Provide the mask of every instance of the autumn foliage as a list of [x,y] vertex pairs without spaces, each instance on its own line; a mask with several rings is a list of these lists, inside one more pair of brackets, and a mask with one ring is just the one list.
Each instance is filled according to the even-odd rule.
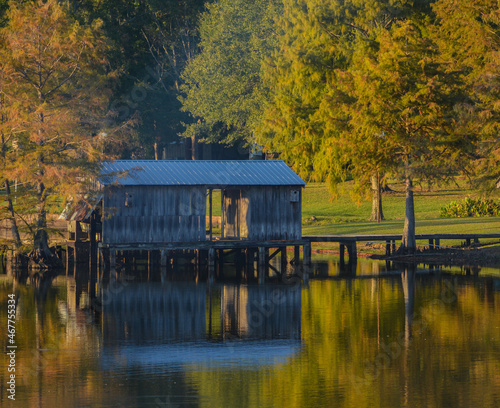
[[[99,20],[87,25],[81,25],[70,17],[64,6],[53,0],[29,2],[19,6],[11,2],[8,17],[8,25],[0,31],[0,63],[1,121],[0,125],[2,161],[0,176],[3,185],[13,180],[20,184],[25,195],[23,202],[29,201],[33,203],[34,215],[28,223],[33,236],[33,248],[32,257],[37,260],[51,258],[47,243],[47,207],[57,199],[71,196],[85,190],[86,185],[97,170],[103,155],[103,147],[106,141],[105,124],[106,112],[109,96],[108,86],[109,70],[106,59],[108,45]],[[16,217],[10,217],[12,223],[20,222]]]

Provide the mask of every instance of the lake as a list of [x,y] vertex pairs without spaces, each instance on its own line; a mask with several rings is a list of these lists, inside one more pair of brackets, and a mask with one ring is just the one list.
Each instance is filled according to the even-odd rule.
[[[0,341],[4,351],[0,368],[1,405],[20,407],[239,407],[243,408],[282,407],[500,407],[500,269],[433,268],[390,264],[359,259],[355,276],[339,269],[338,258],[318,255],[313,261],[313,272],[307,282],[273,280],[265,284],[228,279],[211,282],[185,274],[181,267],[166,276],[155,271],[131,270],[120,274],[115,282],[93,282],[85,270],[48,277],[40,281],[16,279],[4,273],[0,274]],[[8,314],[15,309],[15,334],[8,337]],[[10,399],[12,386],[8,383],[15,372],[15,402]]]

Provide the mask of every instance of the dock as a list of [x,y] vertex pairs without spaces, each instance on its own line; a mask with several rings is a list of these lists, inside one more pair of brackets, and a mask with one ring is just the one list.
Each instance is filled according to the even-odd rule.
[[[199,242],[181,242],[156,244],[130,243],[123,245],[116,244],[110,245],[99,243],[99,248],[103,260],[110,259],[109,269],[115,269],[117,254],[122,254],[128,251],[145,251],[160,254],[149,258],[154,259],[163,267],[171,263],[173,254],[179,251],[193,251],[199,265],[200,259],[205,259],[209,272],[218,271],[222,266],[227,255],[235,254],[236,263],[247,265],[254,265],[261,281],[271,271],[281,274],[289,265],[300,266],[300,274],[307,274],[310,270],[312,246],[316,243],[335,243],[339,245],[340,262],[342,266],[349,265],[351,270],[356,267],[358,252],[358,243],[366,243],[381,242],[385,244],[385,252],[387,256],[396,253],[397,245],[402,239],[402,234],[362,235],[304,235],[298,240],[230,240],[218,239]],[[441,247],[441,240],[458,241],[461,245],[468,246],[479,243],[481,239],[500,239],[500,233],[470,233],[454,234],[443,233],[439,234],[416,234],[416,240],[422,242],[431,250]],[[279,256],[279,267],[273,266],[271,260]],[[293,257],[287,258],[287,252],[288,248],[293,248]],[[347,251],[347,263],[345,257]]]
[[[135,252],[147,253],[148,264],[155,264],[163,269],[169,269],[174,262],[174,258],[182,254],[188,254],[196,266],[206,265],[210,277],[221,274],[226,260],[231,255],[234,265],[244,270],[244,274],[257,272],[259,282],[263,282],[271,271],[281,276],[288,274],[292,269],[297,274],[302,276],[307,273],[311,262],[311,243],[307,240],[267,240],[263,241],[245,240],[216,240],[208,240],[195,243],[191,242],[171,242],[150,244],[138,243],[131,243],[124,245],[115,244],[111,245],[99,243],[98,248],[97,260],[103,270],[115,271],[117,264],[117,259],[121,258],[126,264],[127,254]],[[288,257],[288,248],[293,248],[293,258]],[[302,251],[302,260],[300,255]],[[279,262],[270,262],[274,260]]]
[[[304,235],[302,231],[302,209],[303,189],[306,184],[285,162],[279,160],[233,161],[195,160],[118,160],[102,163],[101,173],[95,181],[95,194],[69,204],[58,218],[54,214],[48,221],[60,234],[53,235],[50,244],[67,268],[78,263],[89,263],[92,268],[112,271],[138,261],[170,270],[179,259],[190,257],[189,263],[203,268],[211,277],[220,272],[224,264],[232,264],[249,276],[263,280],[271,271],[280,276],[291,274],[306,276],[311,264],[311,246],[320,243],[338,243],[341,265],[345,265],[345,254],[347,250],[350,269],[355,270],[360,243],[383,242],[387,257],[395,253],[402,234],[366,235]],[[416,239],[431,250],[440,247],[442,240],[462,241],[462,245],[478,244],[480,239],[500,239],[500,233],[417,234]],[[9,220],[0,220],[0,244],[13,254],[8,245],[11,233]],[[25,231],[20,237],[24,242],[33,238]],[[214,218],[214,209],[220,212],[220,216]]]
[[[343,264],[346,248],[350,262],[355,261],[357,257],[357,243],[385,242],[386,253],[387,257],[396,252],[396,243],[402,241],[402,234],[397,234],[381,235],[377,235],[305,235],[301,238],[310,243],[338,243],[341,261]],[[462,233],[458,234],[444,233],[438,234],[416,234],[416,241],[426,241],[430,250],[439,248],[441,244],[441,240],[450,240],[462,242],[462,245],[469,246],[473,243],[478,245],[481,239],[500,239],[500,233]]]

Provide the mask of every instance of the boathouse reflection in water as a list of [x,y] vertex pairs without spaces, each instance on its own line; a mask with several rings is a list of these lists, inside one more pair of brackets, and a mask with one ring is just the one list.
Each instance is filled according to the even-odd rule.
[[282,285],[262,286],[253,286],[219,285],[212,287],[202,284],[178,283],[174,285],[145,282],[127,286],[104,302],[100,313],[104,345],[125,341],[136,344],[153,343],[162,343],[208,339],[294,339],[300,340],[301,298],[301,289]]

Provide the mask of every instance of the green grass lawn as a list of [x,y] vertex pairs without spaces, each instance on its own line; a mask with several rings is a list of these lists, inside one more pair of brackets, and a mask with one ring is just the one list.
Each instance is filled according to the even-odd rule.
[[[309,183],[303,192],[303,234],[402,234],[405,211],[405,197],[403,185],[389,185],[393,192],[385,193],[382,200],[385,220],[380,223],[368,221],[371,213],[371,199],[356,204],[349,194],[349,184],[346,188],[346,192],[334,200],[330,199],[330,194],[326,185],[322,183]],[[468,196],[475,197],[480,195],[464,186],[449,185],[443,188],[436,188],[430,191],[416,187],[414,197],[415,201],[416,233],[465,233],[500,232],[500,217],[440,218],[440,209],[453,201],[460,201]],[[311,221],[312,216],[316,217],[316,221]]]

